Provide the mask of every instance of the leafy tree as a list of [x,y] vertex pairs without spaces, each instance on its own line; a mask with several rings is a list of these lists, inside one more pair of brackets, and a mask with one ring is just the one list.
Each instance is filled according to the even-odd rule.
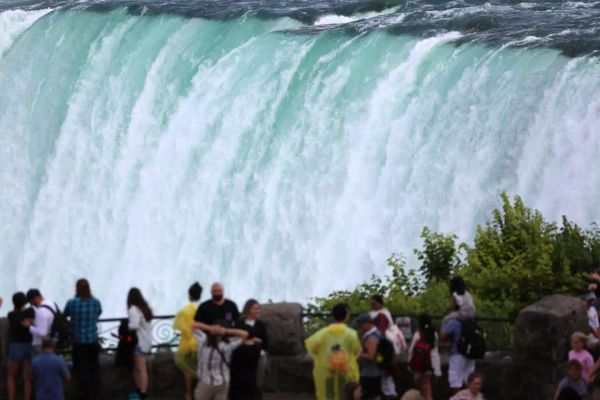
[[421,236],[423,240],[423,250],[414,249],[414,253],[421,264],[419,270],[427,284],[434,281],[443,282],[449,281],[450,278],[459,267],[461,263],[456,242],[457,237],[453,234],[446,235],[442,233],[432,232],[429,228],[425,227],[422,231]]

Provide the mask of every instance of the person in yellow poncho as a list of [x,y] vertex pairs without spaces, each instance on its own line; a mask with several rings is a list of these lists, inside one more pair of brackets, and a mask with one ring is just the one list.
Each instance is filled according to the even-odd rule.
[[349,381],[359,382],[359,371],[357,359],[361,351],[361,345],[357,332],[346,325],[349,315],[349,307],[345,304],[337,304],[332,311],[335,322],[312,335],[305,342],[306,350],[314,360],[313,376],[315,383],[317,400],[339,400],[342,386]]
[[186,389],[185,400],[192,400],[197,368],[197,356],[198,352],[197,343],[192,331],[192,325],[194,321],[194,316],[197,310],[202,291],[200,284],[196,282],[188,290],[188,295],[190,303],[187,305],[176,314],[173,325],[174,329],[180,332],[180,340],[178,349],[175,355],[175,363],[184,375]]

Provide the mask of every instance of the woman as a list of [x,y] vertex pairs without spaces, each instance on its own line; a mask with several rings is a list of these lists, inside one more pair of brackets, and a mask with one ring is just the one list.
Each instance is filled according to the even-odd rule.
[[198,372],[199,382],[196,388],[195,395],[195,400],[226,400],[228,394],[230,378],[230,369],[232,354],[234,350],[242,344],[242,341],[248,337],[248,332],[244,330],[228,328],[226,321],[220,321],[215,325],[208,325],[201,322],[193,322],[192,327],[198,344],[199,352]]
[[[234,352],[232,363],[230,400],[243,399],[262,399],[262,390],[264,373],[266,365],[266,351],[268,343],[268,338],[265,323],[258,319],[260,311],[260,306],[257,300],[253,299],[249,299],[245,304],[243,309],[241,318],[238,325],[240,329],[249,331],[249,337],[252,342],[246,341]],[[246,393],[242,396],[235,393]]]
[[98,341],[98,319],[102,312],[101,303],[92,296],[89,282],[85,279],[81,279],[76,282],[75,298],[68,301],[64,309],[64,316],[70,318],[74,338],[73,351],[73,370],[78,380],[80,387],[83,399],[94,399],[100,397],[101,379],[99,357],[100,347]]
[[31,323],[35,317],[35,312],[33,308],[27,306],[27,302],[26,295],[22,292],[16,292],[12,298],[14,310],[8,313],[9,329],[9,344],[7,376],[7,384],[8,400],[14,400],[16,391],[16,376],[20,369],[23,375],[23,392],[25,400],[30,400],[32,387],[29,373],[30,369],[32,354],[32,342],[33,338],[24,321]]
[[175,355],[175,362],[178,367],[184,374],[185,387],[186,391],[185,396],[185,400],[192,400],[193,394],[193,386],[196,375],[197,361],[197,343],[191,327],[198,307],[198,302],[201,298],[202,288],[200,284],[196,281],[188,290],[188,298],[190,303],[177,313],[172,327],[180,332],[180,340],[178,349]]
[[420,314],[418,320],[419,329],[414,335],[409,350],[409,365],[414,374],[416,383],[420,385],[422,395],[425,400],[432,400],[432,385],[433,375],[438,377],[442,375],[438,344],[438,337],[432,322],[431,316],[427,314]]
[[134,352],[133,361],[134,361],[133,370],[134,379],[140,399],[146,399],[148,386],[148,376],[146,358],[151,352],[152,342],[151,321],[154,314],[138,288],[131,288],[128,294],[127,300],[128,314],[128,323],[129,329],[136,332],[138,344]]

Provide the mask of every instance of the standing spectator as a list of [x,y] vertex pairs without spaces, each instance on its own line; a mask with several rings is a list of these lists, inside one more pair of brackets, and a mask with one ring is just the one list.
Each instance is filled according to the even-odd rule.
[[307,351],[314,361],[313,376],[316,388],[316,400],[323,400],[338,399],[341,389],[346,382],[359,380],[359,373],[357,359],[361,350],[360,343],[357,332],[346,325],[349,315],[349,307],[345,304],[337,304],[332,311],[334,323],[316,332],[305,341]]
[[54,343],[52,339],[47,338],[42,341],[40,354],[33,359],[31,370],[31,376],[35,386],[35,400],[64,400],[63,383],[64,380],[70,380],[70,375],[68,369],[67,364],[63,358],[58,356],[54,352]]
[[560,382],[556,391],[554,399],[557,400],[563,397],[567,397],[566,393],[570,392],[571,393],[576,392],[580,399],[584,399],[588,394],[588,386],[582,377],[582,365],[576,360],[570,360],[568,364],[568,375]]
[[193,396],[193,388],[196,375],[197,365],[197,356],[198,352],[197,343],[192,330],[192,325],[194,318],[202,292],[202,286],[196,281],[188,290],[188,294],[189,304],[179,311],[175,317],[173,328],[180,332],[180,340],[178,349],[175,355],[175,362],[178,367],[184,374],[185,387],[186,391],[185,396],[185,400],[191,400]]
[[449,386],[455,393],[462,389],[466,382],[469,375],[475,371],[475,360],[468,358],[459,352],[458,348],[462,332],[462,324],[460,320],[456,319],[450,319],[442,329],[442,343],[449,344],[450,346],[450,355],[448,373]]
[[9,329],[9,345],[7,371],[7,386],[8,400],[15,400],[17,372],[22,369],[23,381],[23,391],[24,399],[27,400],[31,397],[31,388],[30,371],[32,352],[32,336],[28,328],[24,325],[24,321],[32,321],[35,317],[35,312],[31,307],[27,307],[27,302],[26,295],[22,292],[16,292],[12,298],[14,310],[8,313]]
[[[374,324],[378,329],[382,336],[388,339],[394,346],[395,355],[400,355],[401,352],[407,348],[406,342],[404,336],[398,327],[394,322],[390,312],[384,305],[384,300],[382,295],[373,295],[370,300],[370,305],[372,310],[369,314],[373,320]],[[381,386],[383,396],[394,399],[398,396],[392,371],[382,371]]]
[[133,374],[139,396],[142,400],[146,398],[148,386],[148,377],[146,357],[150,355],[152,347],[152,342],[151,321],[153,318],[153,313],[151,309],[138,288],[131,288],[128,294],[127,300],[128,314],[128,325],[129,329],[136,332],[138,340],[138,344],[134,352],[133,359]]
[[362,352],[359,356],[360,374],[360,382],[363,394],[363,399],[367,400],[376,399],[380,399],[381,393],[381,372],[377,362],[377,349],[382,336],[375,325],[373,320],[369,314],[363,314],[356,318],[362,335]]
[[590,337],[587,344],[588,348],[592,350],[596,348],[600,340],[600,324],[597,309],[595,308],[595,304],[597,299],[595,294],[592,291],[583,296],[583,300],[586,301],[588,309],[587,312],[588,319],[588,323],[591,333]]
[[462,277],[456,276],[450,280],[451,307],[450,305],[451,312],[445,316],[442,322],[442,328],[452,319],[458,319],[462,320],[474,318],[475,316],[475,306],[471,295],[467,290],[466,285]]
[[244,330],[250,334],[243,340],[241,345],[234,350],[231,357],[231,375],[229,391],[229,400],[256,400],[258,392],[257,387],[257,375],[261,353],[261,339],[251,336],[250,330],[247,326]]
[[442,376],[438,344],[438,337],[431,318],[430,314],[420,314],[418,320],[419,329],[414,335],[409,350],[409,365],[414,375],[416,383],[420,386],[422,395],[425,400],[433,400],[432,390],[433,376],[439,377]]
[[[260,356],[256,370],[255,388],[256,395],[254,397],[258,400],[262,400],[262,391],[264,374],[266,367],[266,351],[268,344],[268,339],[266,327],[263,321],[259,320],[260,306],[257,300],[253,299],[249,299],[245,304],[242,313],[241,319],[238,324],[240,328],[248,331],[251,339],[253,339],[260,351]],[[233,360],[237,360],[236,353],[243,351],[247,354],[244,358],[246,360],[244,364],[248,365],[251,352],[247,345],[238,348],[233,355]],[[232,388],[236,387],[236,381],[237,373],[235,365],[232,365]]]
[[236,304],[230,300],[224,298],[224,287],[219,283],[214,283],[211,288],[211,299],[201,304],[196,312],[194,320],[209,325],[213,325],[217,321],[225,320],[230,324],[232,324],[239,319],[239,312]]
[[227,400],[230,378],[230,369],[232,353],[248,335],[247,331],[236,329],[232,329],[225,326],[229,324],[227,321],[218,321],[216,325],[209,325],[199,322],[194,322],[192,325],[199,348],[199,355],[198,372],[199,382],[196,388],[195,395],[195,400]]
[[53,301],[44,298],[39,290],[34,288],[29,290],[27,293],[27,299],[29,303],[35,307],[35,318],[33,322],[29,327],[31,333],[33,337],[32,343],[35,351],[37,352],[41,351],[42,340],[50,335],[52,326],[54,320],[54,316],[59,310],[57,305]]
[[79,279],[76,283],[75,294],[75,298],[68,301],[65,307],[64,312],[65,317],[70,319],[74,339],[73,348],[73,371],[79,383],[83,399],[92,400],[100,397],[101,383],[101,378],[99,358],[100,346],[98,342],[98,319],[102,312],[100,301],[93,297],[91,291],[89,283],[86,279]]
[[467,389],[463,390],[459,392],[450,399],[452,400],[484,400],[481,390],[483,386],[483,375],[474,372],[469,375],[467,382]]

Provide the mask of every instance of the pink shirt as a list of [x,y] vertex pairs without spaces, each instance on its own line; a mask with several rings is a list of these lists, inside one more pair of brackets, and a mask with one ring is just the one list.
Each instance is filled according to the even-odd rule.
[[578,361],[582,366],[582,376],[584,380],[587,380],[590,370],[594,364],[593,358],[588,351],[584,350],[577,352],[572,349],[569,353],[569,361],[574,359]]

